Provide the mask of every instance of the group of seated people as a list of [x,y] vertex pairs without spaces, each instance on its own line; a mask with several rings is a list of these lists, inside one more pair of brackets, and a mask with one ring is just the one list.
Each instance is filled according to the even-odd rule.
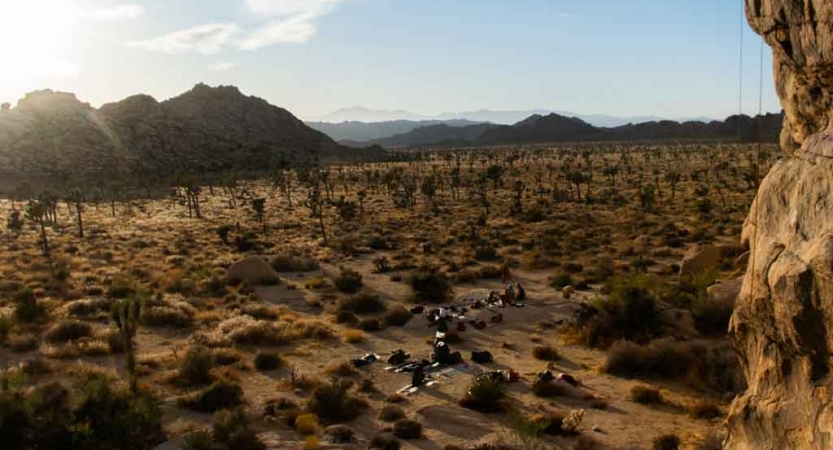
[[514,284],[510,283],[501,295],[495,291],[490,291],[487,303],[491,304],[514,305],[525,301],[527,297],[525,290],[519,282],[517,285],[517,293]]

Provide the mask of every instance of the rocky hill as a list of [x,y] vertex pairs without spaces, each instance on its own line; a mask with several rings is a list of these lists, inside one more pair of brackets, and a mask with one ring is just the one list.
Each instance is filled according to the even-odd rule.
[[694,121],[681,123],[672,121],[662,121],[630,124],[612,128],[596,127],[578,118],[549,113],[549,115],[534,115],[513,125],[500,125],[482,124],[463,127],[445,126],[433,126],[418,128],[407,133],[368,142],[352,143],[358,145],[377,144],[387,148],[458,144],[477,145],[563,142],[624,141],[724,140],[728,141],[737,140],[739,136],[743,142],[777,142],[784,116],[780,114],[768,114],[754,118],[747,116],[731,116],[724,121],[700,122]]
[[142,183],[150,183],[187,173],[206,175],[234,170],[247,173],[256,173],[281,160],[289,163],[365,156],[367,152],[343,147],[325,135],[308,127],[289,112],[258,98],[245,96],[235,87],[211,87],[200,84],[180,96],[161,102],[145,95],[137,95],[96,109],[80,101],[72,94],[44,90],[29,94],[11,111],[0,113],[0,180],[59,180],[82,178],[108,178],[129,176]]

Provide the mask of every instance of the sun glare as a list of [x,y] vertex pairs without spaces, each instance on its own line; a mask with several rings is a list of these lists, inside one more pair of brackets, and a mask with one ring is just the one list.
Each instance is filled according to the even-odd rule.
[[79,68],[70,59],[73,48],[73,30],[78,18],[78,10],[70,0],[2,0],[0,4],[0,59],[2,67],[0,74],[0,83],[9,87],[24,85],[41,80],[69,76],[78,72]]

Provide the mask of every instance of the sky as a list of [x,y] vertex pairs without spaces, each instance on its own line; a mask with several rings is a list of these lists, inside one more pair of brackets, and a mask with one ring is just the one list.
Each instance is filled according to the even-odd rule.
[[[720,119],[738,112],[741,0],[408,0],[0,0],[0,101],[14,103],[28,91],[47,88],[75,93],[81,100],[97,106],[143,92],[163,101],[200,83],[238,86],[245,94],[259,96],[304,118],[323,116],[337,109],[357,105],[377,109],[402,109],[425,115],[478,109],[505,110],[545,109],[624,116],[653,115],[671,118],[706,116]],[[743,113],[754,114],[758,111],[759,77],[763,75],[763,111],[781,111],[773,87],[770,50],[765,48],[763,74],[760,70],[760,40],[743,21]]]

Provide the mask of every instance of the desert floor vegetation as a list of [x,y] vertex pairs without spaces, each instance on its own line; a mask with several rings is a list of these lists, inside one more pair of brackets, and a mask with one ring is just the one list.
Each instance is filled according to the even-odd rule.
[[[746,270],[739,232],[760,179],[779,156],[775,146],[706,143],[638,145],[606,144],[452,149],[395,153],[390,161],[326,167],[274,168],[271,179],[189,177],[187,185],[171,180],[168,189],[145,189],[127,179],[113,186],[79,184],[86,196],[80,210],[57,190],[43,193],[22,185],[5,193],[0,215],[10,220],[0,236],[0,412],[0,440],[48,449],[50,442],[85,442],[91,449],[122,445],[124,437],[104,430],[110,426],[128,430],[131,448],[146,448],[189,432],[186,448],[268,448],[289,441],[299,447],[349,442],[386,448],[473,448],[522,448],[518,442],[542,442],[550,448],[709,447],[732,397],[744,387],[738,361],[724,334],[735,298],[715,295],[714,284],[728,286]],[[385,369],[392,352],[402,348],[413,360],[430,359],[437,330],[427,317],[454,305],[444,337],[466,364],[452,364],[450,372],[426,374],[437,383],[407,392],[412,376]],[[492,292],[503,295],[511,282],[513,302],[504,307],[474,307]],[[82,419],[98,424],[105,408],[115,411],[100,428],[80,432]],[[472,361],[472,354],[486,350],[494,360]],[[526,417],[521,428],[506,425],[515,417]],[[537,382],[546,370],[554,380]],[[76,230],[83,215],[83,238]],[[517,378],[497,378],[512,371]]]

